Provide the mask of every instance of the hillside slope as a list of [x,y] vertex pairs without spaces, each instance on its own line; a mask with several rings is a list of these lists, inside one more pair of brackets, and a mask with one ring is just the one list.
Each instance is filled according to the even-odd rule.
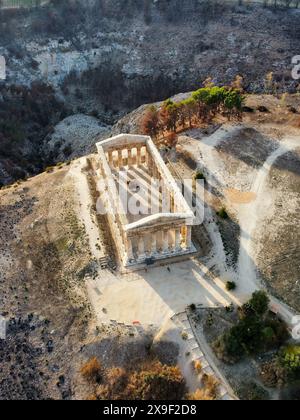
[[0,240],[1,244],[0,267],[0,299],[1,313],[9,322],[6,341],[0,340],[0,358],[1,362],[0,381],[0,399],[17,399],[70,398],[72,374],[82,343],[88,335],[91,316],[82,278],[81,272],[91,261],[83,227],[76,217],[76,203],[74,199],[74,188],[67,175],[67,167],[50,174],[43,174],[22,184],[0,192]]
[[[153,2],[136,0],[115,0],[71,1],[67,0],[32,10],[2,10],[0,14],[0,54],[5,56],[7,63],[7,80],[0,82],[0,182],[5,184],[30,174],[36,174],[52,162],[52,155],[48,155],[43,139],[51,139],[52,128],[66,117],[75,114],[88,114],[98,118],[100,125],[112,125],[121,117],[142,104],[164,99],[178,92],[183,92],[196,88],[210,75],[217,83],[229,83],[238,73],[244,77],[246,89],[253,92],[264,91],[264,78],[269,71],[273,71],[278,90],[294,90],[298,83],[291,78],[291,58],[298,54],[300,14],[298,10],[271,9],[254,6],[239,6],[230,3],[186,0],[161,0]],[[45,94],[45,100],[39,100]]]

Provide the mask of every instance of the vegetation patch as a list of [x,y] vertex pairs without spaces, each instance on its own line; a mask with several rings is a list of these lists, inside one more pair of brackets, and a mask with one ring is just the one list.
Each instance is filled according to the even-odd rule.
[[141,129],[144,134],[150,135],[156,138],[164,136],[166,132],[176,133],[189,127],[198,126],[203,123],[211,123],[214,117],[218,114],[224,116],[229,120],[234,118],[240,120],[242,116],[242,110],[245,98],[242,93],[241,84],[236,81],[233,82],[231,86],[216,87],[212,82],[210,78],[204,82],[204,87],[192,93],[191,97],[180,102],[175,102],[170,99],[166,100],[160,109],[152,105],[147,109],[141,122]]
[[287,370],[289,374],[296,378],[300,378],[300,345],[296,345],[292,346],[293,345],[283,348],[279,356],[281,365]]
[[195,180],[206,180],[206,178],[204,174],[202,172],[198,171],[195,175]]
[[93,393],[86,398],[93,400],[179,400],[183,399],[186,393],[186,387],[185,382],[179,368],[175,366],[167,366],[156,360],[141,364],[133,369],[126,369],[119,367],[113,367],[105,370],[100,364],[97,358],[93,357],[85,363],[81,369],[81,373],[84,379],[93,386]]
[[251,381],[244,384],[239,391],[239,397],[241,400],[260,401],[269,400],[270,396],[268,392],[264,388],[253,381]]
[[226,284],[226,287],[227,291],[232,291],[236,289],[237,287],[236,283],[232,281],[228,281]]
[[223,207],[222,209],[217,212],[217,214],[221,219],[226,220],[230,217],[229,216],[225,208]]
[[236,325],[226,332],[214,342],[213,347],[216,354],[220,359],[227,363],[235,363],[248,355],[254,355],[264,350],[276,348],[284,343],[288,336],[287,330],[285,325],[277,319],[271,316],[268,310],[269,304],[269,300],[265,292],[259,291],[254,293],[250,301],[241,307],[239,311],[239,320]]

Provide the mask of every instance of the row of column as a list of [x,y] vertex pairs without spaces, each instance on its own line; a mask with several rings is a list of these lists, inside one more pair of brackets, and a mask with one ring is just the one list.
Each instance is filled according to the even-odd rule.
[[136,165],[139,166],[142,164],[148,164],[148,160],[150,156],[145,145],[139,145],[132,148],[127,149],[111,150],[107,152],[107,158],[109,165],[113,168],[119,169],[126,166],[132,166]]
[[192,235],[191,226],[183,226],[183,227],[175,229],[164,230],[160,232],[152,233],[148,233],[143,236],[140,236],[132,239],[128,238],[126,243],[127,255],[129,261],[134,260],[144,260],[142,259],[163,255],[180,253],[183,251],[191,249],[192,245]]

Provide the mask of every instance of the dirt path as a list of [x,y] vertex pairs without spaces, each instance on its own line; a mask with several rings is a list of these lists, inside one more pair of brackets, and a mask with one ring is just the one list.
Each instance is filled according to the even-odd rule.
[[93,200],[91,196],[87,178],[83,171],[87,164],[86,158],[81,158],[74,164],[70,171],[70,175],[74,180],[78,196],[79,208],[79,218],[83,221],[89,240],[90,247],[93,257],[97,260],[104,256],[103,252],[99,246],[99,231],[95,215],[91,211],[93,204]]
[[[274,150],[270,152],[262,166],[256,169],[249,166],[246,178],[247,184],[245,192],[241,191],[242,185],[239,178],[230,175],[230,163],[217,150],[221,144],[231,141],[232,137],[236,135],[240,127],[236,126],[225,125],[213,134],[198,141],[190,137],[180,136],[180,144],[184,150],[194,157],[198,155],[197,165],[205,174],[207,181],[207,189],[211,193],[213,189],[218,190],[226,202],[226,206],[230,206],[235,214],[241,230],[241,235],[237,268],[236,270],[227,263],[225,251],[220,232],[209,206],[207,206],[205,223],[214,246],[212,254],[209,258],[209,263],[215,262],[222,279],[234,280],[238,283],[238,288],[235,293],[236,299],[241,303],[248,299],[254,291],[262,287],[256,268],[256,246],[254,238],[255,233],[266,216],[274,206],[274,198],[266,185],[272,168],[278,158],[299,146],[299,137],[286,137]],[[272,309],[276,312],[290,325],[294,314],[287,306],[270,296]],[[248,200],[228,200],[226,193],[229,184],[235,184],[238,192],[246,194],[252,198]]]
[[[299,146],[299,139],[295,138],[287,138],[282,143],[268,158],[262,167],[257,172],[254,183],[252,184],[251,191],[256,194],[256,199],[250,203],[239,207],[238,216],[242,232],[241,236],[238,266],[238,277],[240,282],[252,283],[253,287],[258,289],[262,287],[261,283],[258,278],[256,270],[256,252],[254,239],[254,234],[259,224],[274,205],[271,193],[266,190],[266,184],[272,168],[278,158],[288,152],[293,150]],[[292,319],[295,314],[284,305],[277,300],[271,297],[272,305],[277,308],[277,311],[288,324],[292,325]]]

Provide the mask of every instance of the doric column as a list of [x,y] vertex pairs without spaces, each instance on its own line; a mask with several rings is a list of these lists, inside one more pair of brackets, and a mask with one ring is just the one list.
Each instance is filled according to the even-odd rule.
[[174,195],[172,192],[170,195],[170,205],[171,213],[174,213],[175,211],[175,204]]
[[167,231],[163,231],[163,236],[162,234],[163,240],[163,245],[162,243],[163,251],[164,253],[168,253],[169,251],[169,232]]
[[186,226],[182,226],[181,229],[182,247],[184,248],[188,247],[186,245],[187,232],[187,228]]
[[135,146],[134,151],[133,153],[133,148],[131,153],[132,157],[132,165],[137,165],[137,149]]
[[180,229],[176,229],[175,232],[175,249],[176,251],[180,251],[181,249],[181,233]]
[[151,168],[149,168],[150,175],[151,175],[153,179],[157,180],[156,169],[156,165],[153,163],[151,166]]
[[141,146],[137,146],[137,151],[136,162],[137,166],[140,166],[141,164]]
[[144,146],[142,146],[140,150],[141,154],[141,164],[144,164],[145,162],[145,156],[142,152],[144,151]]
[[157,233],[152,233],[151,249],[151,253],[154,254],[158,253],[157,252]]
[[153,175],[153,165],[154,163],[151,155],[148,153],[147,164],[149,171],[149,173],[152,177]]
[[169,250],[170,252],[174,252],[175,250],[175,231],[172,229],[168,231],[168,236]]
[[122,150],[118,150],[118,166],[120,169],[123,165],[123,159]]
[[133,165],[132,153],[132,149],[128,149],[128,165],[129,167]]
[[188,249],[191,248],[192,244],[192,228],[191,226],[187,226],[186,229],[187,229],[186,232],[186,245]]
[[126,250],[128,258],[128,262],[129,261],[134,259],[133,251],[133,247],[131,238],[127,238],[126,245]]
[[143,257],[145,254],[145,244],[143,236],[142,238],[141,236],[138,240],[138,255],[139,253],[138,257]]
[[127,150],[125,149],[123,149],[122,164],[123,167],[125,167],[127,163]]
[[147,147],[145,147],[145,165],[149,168],[150,161],[151,157],[148,151]]
[[108,154],[108,161],[110,166],[113,166],[113,151],[109,151]]

